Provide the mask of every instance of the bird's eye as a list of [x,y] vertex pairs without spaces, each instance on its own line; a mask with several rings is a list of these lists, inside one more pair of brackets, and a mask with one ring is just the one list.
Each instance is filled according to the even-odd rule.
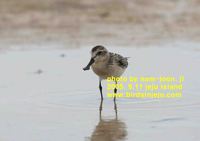
[[97,55],[101,55],[103,53],[101,51],[97,53]]

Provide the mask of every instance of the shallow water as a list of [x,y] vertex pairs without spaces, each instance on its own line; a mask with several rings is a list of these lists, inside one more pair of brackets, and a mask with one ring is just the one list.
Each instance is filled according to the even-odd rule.
[[[187,43],[183,44],[167,44],[160,47],[136,48],[109,48],[109,50],[131,57],[129,61],[129,66],[124,76],[136,75],[137,76],[151,76],[170,75],[175,76],[184,75],[185,79],[183,91],[183,98],[173,99],[131,99],[121,98],[116,100],[116,106],[112,99],[106,97],[102,104],[102,111],[98,111],[101,104],[98,86],[98,78],[90,71],[85,72],[81,69],[89,62],[89,52],[90,48],[85,48],[70,50],[46,50],[40,51],[36,50],[22,51],[5,51],[0,53],[0,64],[1,68],[0,73],[0,126],[0,141],[11,141],[15,140],[26,141],[56,141],[54,140],[64,141],[68,140],[73,141],[78,141],[82,140],[89,141],[115,141],[119,140],[124,141],[143,140],[156,141],[154,140],[170,141],[196,141],[200,139],[199,130],[200,132],[200,111],[199,113],[200,103],[199,86],[200,82],[199,78],[200,58],[199,45],[193,45]],[[104,89],[106,84],[104,81],[103,87]]]

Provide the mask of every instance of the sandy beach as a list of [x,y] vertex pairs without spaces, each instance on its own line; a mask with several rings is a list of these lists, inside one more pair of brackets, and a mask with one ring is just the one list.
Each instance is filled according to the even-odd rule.
[[[200,97],[199,93],[200,79],[200,41],[200,12],[198,0],[170,0],[166,1],[150,0],[104,0],[100,1],[94,0],[41,0],[24,0],[12,1],[0,0],[0,7],[0,88],[0,141],[118,141],[196,141],[200,140],[200,111]],[[97,76],[91,70],[85,72],[82,68],[86,66],[90,58],[90,49],[99,44],[103,45],[110,51],[129,57],[129,65],[123,76],[152,76],[156,77],[163,76],[185,77],[181,98],[118,98],[115,105],[112,98],[106,97],[106,81],[103,81],[103,92],[105,99],[101,102]],[[102,111],[98,110],[102,103]]]
[[135,1],[127,0],[100,0],[102,1],[94,0],[75,0],[77,1],[69,0],[28,0],[30,1],[22,0],[14,1],[0,0],[0,40],[3,45],[0,48],[12,48],[13,45],[18,45],[26,49],[30,49],[31,47],[25,45],[29,42],[35,47],[41,49],[41,44],[47,48],[55,44],[59,47],[65,45],[65,48],[78,48],[84,46],[93,46],[97,44],[101,44],[121,47],[126,46],[130,47],[135,46],[139,47],[152,45],[165,42],[170,43],[179,40],[198,42],[200,41],[200,30],[199,28],[200,20],[199,0],[175,0],[162,1],[160,0],[133,0]]
[[[3,141],[11,141],[15,140],[26,141],[39,141],[70,140],[75,141],[79,140],[92,141],[111,141],[122,140],[126,141],[139,140],[148,140],[153,141],[158,140],[195,141],[200,138],[198,133],[200,129],[199,120],[200,113],[198,111],[200,104],[200,98],[198,94],[200,81],[199,80],[199,66],[200,54],[198,44],[191,46],[190,44],[181,42],[180,44],[166,44],[165,47],[131,48],[121,48],[107,47],[112,51],[119,52],[126,56],[130,56],[129,67],[124,75],[149,76],[169,75],[178,76],[181,74],[185,76],[186,81],[184,82],[183,97],[176,99],[131,99],[121,98],[117,100],[117,117],[114,108],[114,104],[112,99],[106,97],[103,103],[103,109],[101,115],[99,114],[100,94],[98,88],[98,78],[91,71],[85,72],[81,69],[88,61],[90,47],[85,47],[78,49],[56,49],[37,51],[39,50],[11,51],[5,51],[0,54],[0,59],[1,71],[0,76],[2,81],[0,83],[0,109],[1,113],[0,120],[1,124],[0,133],[0,139]],[[106,83],[103,82],[104,88]]]

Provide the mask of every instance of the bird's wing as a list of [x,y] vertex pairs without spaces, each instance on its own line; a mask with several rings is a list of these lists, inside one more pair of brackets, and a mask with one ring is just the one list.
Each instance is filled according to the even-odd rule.
[[122,68],[127,68],[128,66],[128,60],[127,62],[128,58],[126,57],[124,57],[118,54],[114,53],[110,53],[110,55],[109,64],[113,64],[114,62]]

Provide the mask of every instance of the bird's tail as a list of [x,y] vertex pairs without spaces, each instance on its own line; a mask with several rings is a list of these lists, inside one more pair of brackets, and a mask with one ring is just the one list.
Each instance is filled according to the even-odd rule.
[[132,57],[124,57],[128,60],[128,59]]

